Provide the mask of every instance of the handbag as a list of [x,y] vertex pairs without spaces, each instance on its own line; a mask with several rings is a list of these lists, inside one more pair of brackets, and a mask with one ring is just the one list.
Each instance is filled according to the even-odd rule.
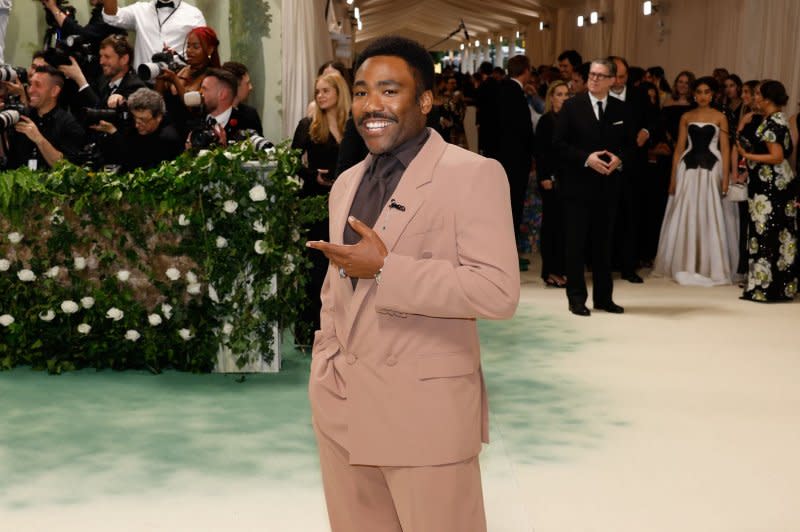
[[748,200],[748,194],[747,185],[744,183],[730,183],[727,193],[724,197],[725,201],[736,202],[743,202]]

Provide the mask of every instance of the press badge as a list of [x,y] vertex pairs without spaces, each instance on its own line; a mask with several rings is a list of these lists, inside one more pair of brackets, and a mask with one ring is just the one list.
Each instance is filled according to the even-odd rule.
[[28,168],[33,171],[39,170],[38,169],[38,160],[34,158],[28,160]]

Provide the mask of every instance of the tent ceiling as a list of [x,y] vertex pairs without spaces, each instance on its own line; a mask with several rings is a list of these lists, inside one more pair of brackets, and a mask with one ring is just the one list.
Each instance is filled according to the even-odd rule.
[[[548,9],[575,4],[581,0],[356,0],[363,23],[363,30],[356,32],[357,49],[363,48],[367,41],[386,34],[399,34],[417,40],[429,48],[458,28],[462,18],[472,40],[499,34],[508,36],[519,29],[524,29],[531,23],[547,16]],[[465,33],[461,31],[450,39],[434,48],[438,50],[454,49],[465,41]]]

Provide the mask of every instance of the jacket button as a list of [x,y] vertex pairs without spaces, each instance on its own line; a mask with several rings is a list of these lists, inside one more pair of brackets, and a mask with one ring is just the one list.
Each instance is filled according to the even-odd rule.
[[387,366],[394,366],[397,364],[398,360],[396,356],[394,355],[390,355],[386,360],[385,362]]
[[357,356],[354,354],[348,354],[346,357],[346,362],[351,365],[355,364],[355,363],[357,360]]

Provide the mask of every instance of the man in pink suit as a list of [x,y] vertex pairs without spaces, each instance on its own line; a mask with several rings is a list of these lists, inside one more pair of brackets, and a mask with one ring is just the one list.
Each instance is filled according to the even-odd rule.
[[429,54],[418,43],[397,37],[385,37],[367,47],[356,62],[353,108],[354,121],[370,152],[365,160],[339,176],[330,194],[330,242],[309,242],[308,246],[324,252],[331,262],[322,291],[321,328],[315,336],[309,392],[330,522],[333,532],[481,532],[486,530],[478,457],[482,442],[488,441],[488,405],[481,367],[476,318],[505,319],[512,317],[519,299],[519,274],[507,179],[500,164],[447,143],[424,124],[432,105],[433,64]]

